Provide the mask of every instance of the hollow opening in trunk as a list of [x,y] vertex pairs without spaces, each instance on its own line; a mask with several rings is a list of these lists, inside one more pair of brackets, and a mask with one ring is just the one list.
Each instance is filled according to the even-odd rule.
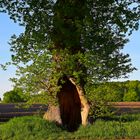
[[62,122],[62,124],[68,131],[72,132],[77,130],[81,123],[82,122],[81,117],[81,102],[79,97],[78,92],[75,85],[69,80],[67,76],[63,76],[63,77],[59,79],[58,84],[58,86],[61,86],[61,88],[57,95],[60,109],[60,114]]

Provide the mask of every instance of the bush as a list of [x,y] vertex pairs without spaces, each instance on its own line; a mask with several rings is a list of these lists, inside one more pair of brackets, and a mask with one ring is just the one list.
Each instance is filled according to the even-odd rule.
[[4,93],[3,97],[3,101],[1,102],[8,103],[13,103],[22,102],[26,102],[28,99],[28,95],[23,93],[22,89],[16,88],[12,90]]
[[96,88],[96,84],[95,86],[91,86],[86,88],[86,94],[88,98],[88,100],[90,103],[90,111],[89,115],[91,119],[96,120],[94,119],[100,118],[104,116],[108,116],[112,115],[112,112],[110,106],[108,106],[108,102],[105,97],[104,88],[101,88],[101,87],[97,85],[97,86]]

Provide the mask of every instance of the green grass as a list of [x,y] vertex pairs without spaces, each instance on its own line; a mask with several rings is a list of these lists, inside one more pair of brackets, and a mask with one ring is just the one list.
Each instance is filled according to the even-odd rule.
[[125,138],[129,139],[138,138],[140,139],[140,119],[139,121],[140,114],[138,115],[124,115],[120,117],[116,118],[114,116],[115,119],[110,121],[100,120],[96,120],[96,121],[93,125],[89,125],[86,127],[81,126],[76,132],[72,133],[66,131],[60,127],[55,124],[56,123],[46,121],[39,117],[21,117],[12,119],[8,122],[0,125],[0,140],[70,140],[68,139],[75,140],[73,139],[82,140],[93,140],[99,139],[97,140],[106,139],[120,139]]
[[0,126],[2,124],[4,124],[4,122],[0,122]]
[[124,122],[112,121],[106,121],[98,120],[98,122],[97,120],[93,126],[89,126],[84,129],[83,127],[79,129],[76,133],[79,137],[79,138],[86,137],[93,139],[94,138],[115,139],[120,138],[118,139],[125,138],[140,138],[140,122],[138,121],[128,122],[122,123]]
[[116,115],[106,116],[99,119],[102,119],[108,121],[112,121],[110,120],[115,121],[127,122],[136,121],[140,121],[140,114],[123,114],[121,115]]

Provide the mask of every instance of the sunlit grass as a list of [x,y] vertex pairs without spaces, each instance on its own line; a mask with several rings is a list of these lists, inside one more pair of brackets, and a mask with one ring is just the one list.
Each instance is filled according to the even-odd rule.
[[97,140],[104,139],[119,139],[128,138],[126,139],[140,138],[140,121],[138,116],[140,116],[140,115],[124,115],[122,116],[117,118],[117,119],[105,121],[106,120],[96,120],[93,124],[86,127],[81,126],[76,132],[72,133],[68,132],[61,127],[52,122],[49,122],[39,117],[21,117],[12,119],[8,122],[0,125],[0,140],[51,140],[65,140],[70,139],[72,140],[77,139],[82,140],[95,139],[93,140],[99,139]]

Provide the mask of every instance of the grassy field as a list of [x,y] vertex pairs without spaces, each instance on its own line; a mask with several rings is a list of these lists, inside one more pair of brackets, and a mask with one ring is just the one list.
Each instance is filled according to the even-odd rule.
[[109,139],[113,140],[120,139],[140,139],[140,114],[136,114],[138,115],[131,115],[115,116],[113,117],[109,120],[100,120],[102,119],[97,120],[93,124],[86,127],[81,126],[78,130],[78,131],[72,133],[68,132],[61,127],[56,125],[55,123],[46,121],[39,117],[32,116],[15,118],[6,123],[0,125],[0,140],[51,140],[69,140],[67,139],[74,140],[74,139],[81,140],[100,140]]
[[0,125],[5,123],[1,122],[0,121]]

